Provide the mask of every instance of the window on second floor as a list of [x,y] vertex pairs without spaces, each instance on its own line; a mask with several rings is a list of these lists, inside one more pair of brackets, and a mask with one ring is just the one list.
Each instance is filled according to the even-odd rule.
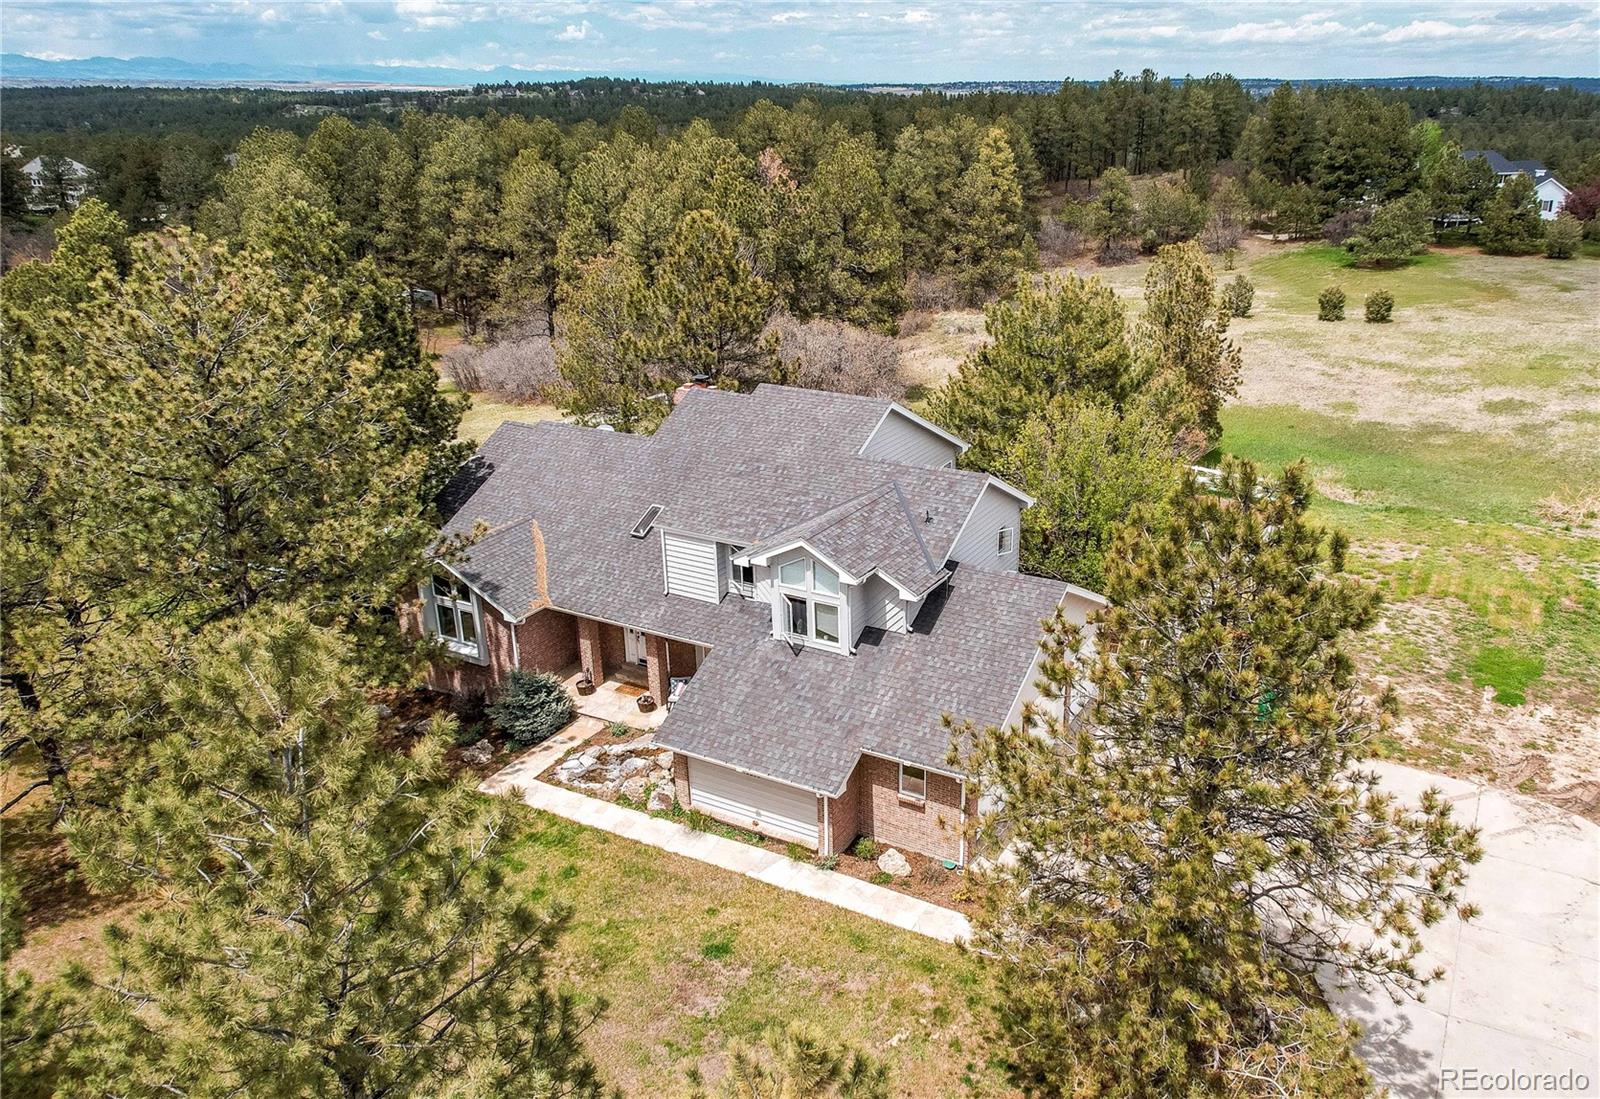
[[1015,531],[1009,527],[1001,527],[998,532],[996,552],[998,556],[1007,556],[1013,551],[1015,543]]
[[836,571],[816,560],[806,557],[800,557],[781,563],[778,568],[778,585],[783,590],[781,608],[785,633],[792,638],[835,648],[842,646],[842,605],[840,601],[840,577]]
[[475,660],[482,659],[481,611],[470,588],[452,576],[440,573],[424,585],[424,624],[429,635],[440,640],[455,654]]
[[926,799],[927,788],[927,778],[925,769],[905,764],[901,764],[900,768],[899,781],[899,792],[901,796],[920,801]]
[[827,595],[837,596],[841,590],[839,574],[819,561],[803,557],[784,562],[779,568],[779,584],[785,587],[815,591]]

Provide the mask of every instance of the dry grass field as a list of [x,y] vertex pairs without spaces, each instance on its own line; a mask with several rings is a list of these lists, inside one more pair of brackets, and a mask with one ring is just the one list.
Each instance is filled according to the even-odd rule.
[[[1389,602],[1382,623],[1363,643],[1364,670],[1375,681],[1395,685],[1404,713],[1385,753],[1427,767],[1511,786],[1594,816],[1600,812],[1600,458],[1600,313],[1593,293],[1600,262],[1488,257],[1466,249],[1437,249],[1402,271],[1365,271],[1345,266],[1337,248],[1251,243],[1237,265],[1257,286],[1254,312],[1231,329],[1246,362],[1241,392],[1225,412],[1221,450],[1277,466],[1304,457],[1316,471],[1318,517],[1353,536],[1355,567],[1381,586]],[[914,318],[901,345],[908,380],[921,387],[936,386],[983,337],[981,312],[966,310]],[[1138,308],[1145,262],[1095,271]],[[1318,322],[1315,295],[1333,282],[1347,290],[1347,321]],[[1363,297],[1380,286],[1393,292],[1394,322],[1372,326],[1361,321]]]

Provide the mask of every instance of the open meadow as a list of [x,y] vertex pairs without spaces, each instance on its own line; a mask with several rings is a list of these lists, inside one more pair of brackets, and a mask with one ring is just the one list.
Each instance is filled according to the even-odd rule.
[[[1226,407],[1220,450],[1277,466],[1305,457],[1316,474],[1318,517],[1352,536],[1354,568],[1380,585],[1388,602],[1381,622],[1363,643],[1364,672],[1374,681],[1395,686],[1403,714],[1384,753],[1422,766],[1518,788],[1595,817],[1600,808],[1600,496],[1600,314],[1594,291],[1600,263],[1486,256],[1469,249],[1436,249],[1403,270],[1377,271],[1347,267],[1338,248],[1251,243],[1236,265],[1256,286],[1254,311],[1231,327],[1246,364],[1240,394]],[[935,386],[982,337],[982,314],[964,310],[915,318],[902,342],[902,363],[915,387]],[[1146,262],[1095,271],[1137,308]],[[1347,319],[1337,324],[1316,320],[1316,294],[1335,282],[1348,293]],[[1364,324],[1361,301],[1380,286],[1395,295],[1393,322]]]

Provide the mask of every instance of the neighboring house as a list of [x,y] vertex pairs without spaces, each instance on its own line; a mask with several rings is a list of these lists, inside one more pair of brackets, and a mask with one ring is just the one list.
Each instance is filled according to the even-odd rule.
[[749,394],[691,388],[652,437],[554,423],[501,425],[441,496],[447,536],[481,532],[460,562],[444,566],[413,612],[458,655],[430,673],[433,686],[457,692],[491,691],[510,670],[585,670],[595,683],[637,675],[657,701],[676,697],[656,739],[672,751],[679,804],[831,855],[863,835],[955,864],[967,861],[962,821],[976,810],[977,790],[946,760],[951,738],[944,716],[981,725],[1011,722],[1034,697],[1041,623],[1061,608],[1077,623],[1104,601],[1087,590],[1017,572],[1021,511],[1033,501],[999,479],[953,467],[966,444],[896,403],[765,384]]
[[1495,150],[1467,150],[1462,154],[1465,159],[1485,159],[1502,184],[1508,179],[1518,174],[1526,175],[1534,182],[1541,218],[1545,220],[1553,220],[1558,216],[1571,192],[1540,162],[1532,160],[1510,161]]
[[92,172],[87,166],[69,158],[36,156],[23,165],[21,171],[27,177],[30,187],[29,208],[36,210],[74,209],[86,196]]

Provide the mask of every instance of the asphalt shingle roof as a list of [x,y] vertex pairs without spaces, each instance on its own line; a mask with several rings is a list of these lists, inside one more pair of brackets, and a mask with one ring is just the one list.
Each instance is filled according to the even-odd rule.
[[868,630],[853,657],[813,650],[798,653],[771,636],[770,608],[732,596],[717,604],[663,594],[661,535],[630,536],[647,507],[662,507],[655,525],[750,547],[802,528],[818,550],[852,572],[881,569],[911,590],[926,591],[947,573],[942,564],[988,478],[967,471],[922,469],[858,456],[888,402],[762,385],[752,395],[691,389],[653,437],[636,436],[557,423],[502,424],[441,493],[445,535],[479,535],[451,567],[512,620],[546,606],[711,647],[711,651],[661,731],[664,744],[824,792],[836,792],[863,749],[939,768],[948,743],[939,718],[945,712],[984,723],[1003,721],[1033,659],[1040,625],[1070,589],[1054,581],[966,568],[930,596],[909,635]]

